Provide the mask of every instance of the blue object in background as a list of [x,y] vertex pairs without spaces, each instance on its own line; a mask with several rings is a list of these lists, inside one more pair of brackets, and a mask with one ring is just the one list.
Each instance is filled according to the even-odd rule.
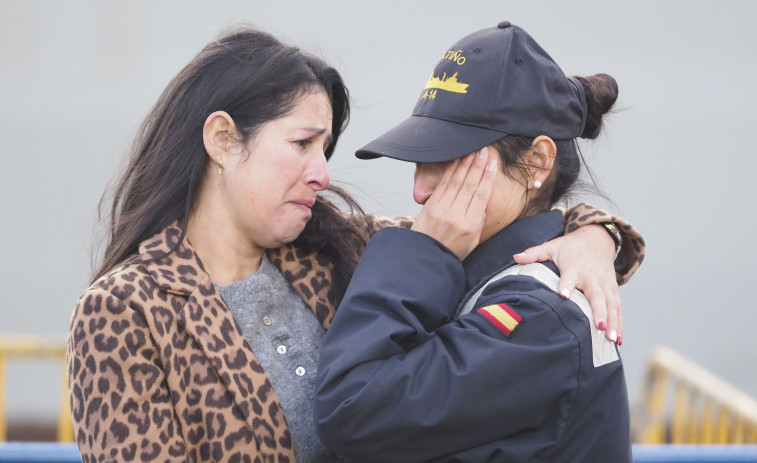
[[49,443],[11,442],[9,443],[0,443],[0,463],[28,463],[32,462],[59,463],[82,463],[76,443]]
[[[757,445],[633,445],[633,463],[757,463]],[[0,443],[0,463],[27,463],[31,462],[46,463],[82,463],[75,443],[36,443],[14,442],[12,443]]]
[[736,463],[757,462],[757,445],[633,445],[633,463]]

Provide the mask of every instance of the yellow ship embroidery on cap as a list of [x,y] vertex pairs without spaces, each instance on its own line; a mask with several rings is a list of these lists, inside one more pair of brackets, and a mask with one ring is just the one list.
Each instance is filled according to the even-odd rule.
[[470,84],[459,82],[457,78],[458,74],[456,71],[451,77],[448,78],[445,71],[441,79],[432,75],[423,89],[434,88],[456,93],[467,93],[467,88]]

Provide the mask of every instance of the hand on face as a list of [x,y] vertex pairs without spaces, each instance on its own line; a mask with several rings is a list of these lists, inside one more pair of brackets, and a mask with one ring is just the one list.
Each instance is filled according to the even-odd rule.
[[[497,160],[488,160],[488,149],[485,147],[477,152],[443,164],[421,164],[417,167],[415,177],[416,186],[415,199],[424,206],[411,229],[432,237],[450,249],[461,261],[479,244],[486,217],[486,208],[490,198],[497,171]],[[418,192],[419,184],[425,181],[433,183],[429,187],[430,195]],[[432,178],[438,175],[441,168],[441,179]]]

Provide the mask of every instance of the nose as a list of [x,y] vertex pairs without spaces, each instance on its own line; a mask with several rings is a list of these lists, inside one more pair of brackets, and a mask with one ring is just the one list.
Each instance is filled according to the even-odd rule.
[[414,181],[413,198],[417,204],[424,205],[434,191],[440,179],[439,166],[432,164],[417,164],[414,176]]
[[330,173],[329,175],[327,160],[324,154],[321,153],[320,155],[314,156],[314,158],[305,171],[305,181],[316,191],[326,190],[330,183]]

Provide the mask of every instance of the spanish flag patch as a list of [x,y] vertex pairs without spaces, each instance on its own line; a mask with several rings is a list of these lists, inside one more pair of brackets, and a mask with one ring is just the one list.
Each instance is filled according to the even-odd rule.
[[504,303],[486,306],[477,310],[477,312],[489,320],[498,328],[508,336],[517,328],[522,321],[522,318],[514,311]]

